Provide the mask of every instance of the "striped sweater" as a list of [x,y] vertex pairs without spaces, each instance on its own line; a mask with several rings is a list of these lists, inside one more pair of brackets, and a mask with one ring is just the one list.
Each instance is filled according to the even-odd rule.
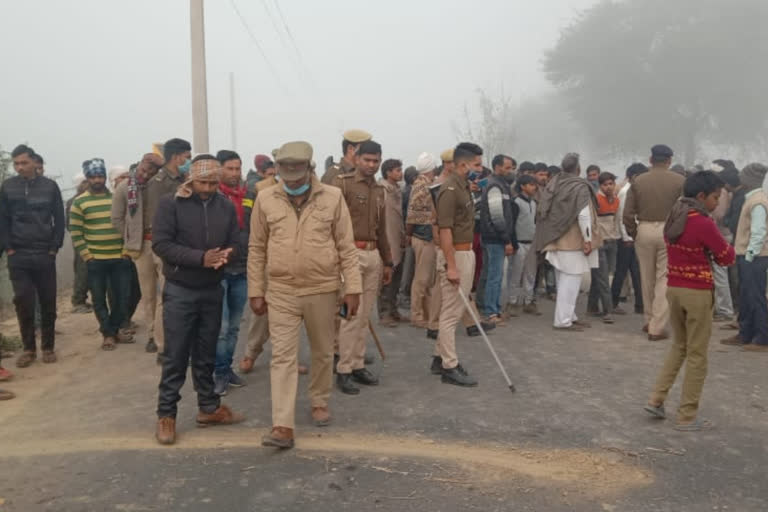
[[111,221],[112,194],[107,190],[104,194],[94,195],[87,191],[76,197],[72,205],[69,216],[69,225],[73,246],[85,261],[92,259],[100,260],[121,258],[123,254],[123,240],[121,236],[114,228]]

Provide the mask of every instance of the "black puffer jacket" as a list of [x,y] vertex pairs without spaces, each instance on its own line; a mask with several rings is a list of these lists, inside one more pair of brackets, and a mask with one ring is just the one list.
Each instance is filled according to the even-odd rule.
[[4,250],[12,249],[17,252],[30,254],[56,252],[62,247],[65,229],[64,208],[60,190],[55,181],[42,176],[31,179],[15,176],[4,181],[0,189],[0,247]]
[[[488,185],[483,189],[482,196],[479,202],[480,224],[479,229],[483,243],[502,244],[512,244],[517,250],[517,242],[515,232],[515,227],[517,215],[517,209],[512,199],[510,186],[504,178],[495,174],[488,177]],[[499,219],[502,215],[498,214],[494,215],[491,211],[492,205],[489,205],[489,195],[492,191],[501,198],[501,203],[494,206],[503,210],[503,220]]]
[[212,286],[220,282],[223,270],[203,267],[205,252],[210,249],[221,248],[235,248],[229,259],[237,258],[237,251],[239,232],[237,216],[233,204],[223,194],[215,193],[206,204],[195,194],[186,199],[170,195],[162,197],[153,220],[153,250],[163,261],[163,272],[167,280],[189,288],[202,288]]

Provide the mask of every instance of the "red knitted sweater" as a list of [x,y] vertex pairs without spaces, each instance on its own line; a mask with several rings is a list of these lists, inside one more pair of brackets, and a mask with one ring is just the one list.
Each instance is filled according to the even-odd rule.
[[734,248],[724,240],[712,219],[692,210],[688,216],[684,231],[676,243],[672,244],[666,239],[668,258],[668,286],[673,287],[700,289],[713,289],[714,285],[710,259],[722,266],[734,264],[735,256]]

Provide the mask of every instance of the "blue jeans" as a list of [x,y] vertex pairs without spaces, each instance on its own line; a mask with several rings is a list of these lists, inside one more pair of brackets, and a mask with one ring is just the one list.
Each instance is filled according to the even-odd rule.
[[231,371],[231,367],[240,329],[240,324],[247,298],[247,278],[245,273],[239,274],[231,274],[225,273],[221,283],[224,293],[221,324],[219,335],[216,347],[215,374],[221,376],[227,374]]
[[504,250],[505,246],[502,244],[489,244],[484,245],[485,254],[488,260],[483,262],[484,268],[487,277],[484,292],[483,311],[486,316],[497,315],[501,315],[501,308],[500,301],[502,286],[503,270],[505,258]]

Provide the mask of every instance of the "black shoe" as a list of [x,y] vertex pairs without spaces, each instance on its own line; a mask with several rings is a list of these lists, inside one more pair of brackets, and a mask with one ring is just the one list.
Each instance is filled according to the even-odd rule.
[[496,328],[496,324],[495,323],[485,322],[481,322],[481,325],[483,329],[484,329],[486,333],[491,331],[495,329]]
[[361,384],[370,386],[374,386],[379,384],[378,378],[373,375],[370,371],[365,368],[352,371],[352,379],[356,382]]
[[450,369],[442,369],[441,382],[466,387],[474,387],[478,385],[478,381],[472,377],[468,375],[466,371],[457,366],[457,367]]
[[366,353],[364,357],[364,364],[367,365],[373,364],[375,360],[375,356],[372,354],[370,354]]
[[439,332],[438,330],[428,329],[427,328],[426,334],[427,338],[435,340],[437,340]]
[[466,328],[466,333],[468,337],[475,337],[480,336],[480,332],[477,326],[471,326]]
[[339,354],[334,354],[333,361],[333,374],[337,374],[337,365],[340,359],[340,358]]
[[341,392],[346,394],[353,395],[359,395],[360,391],[352,382],[352,374],[337,374],[337,385]]
[[441,375],[442,373],[442,358],[439,356],[433,356],[431,365],[430,370],[432,375]]
[[158,351],[158,347],[155,342],[154,338],[150,338],[145,346],[145,351],[148,353],[155,353]]

